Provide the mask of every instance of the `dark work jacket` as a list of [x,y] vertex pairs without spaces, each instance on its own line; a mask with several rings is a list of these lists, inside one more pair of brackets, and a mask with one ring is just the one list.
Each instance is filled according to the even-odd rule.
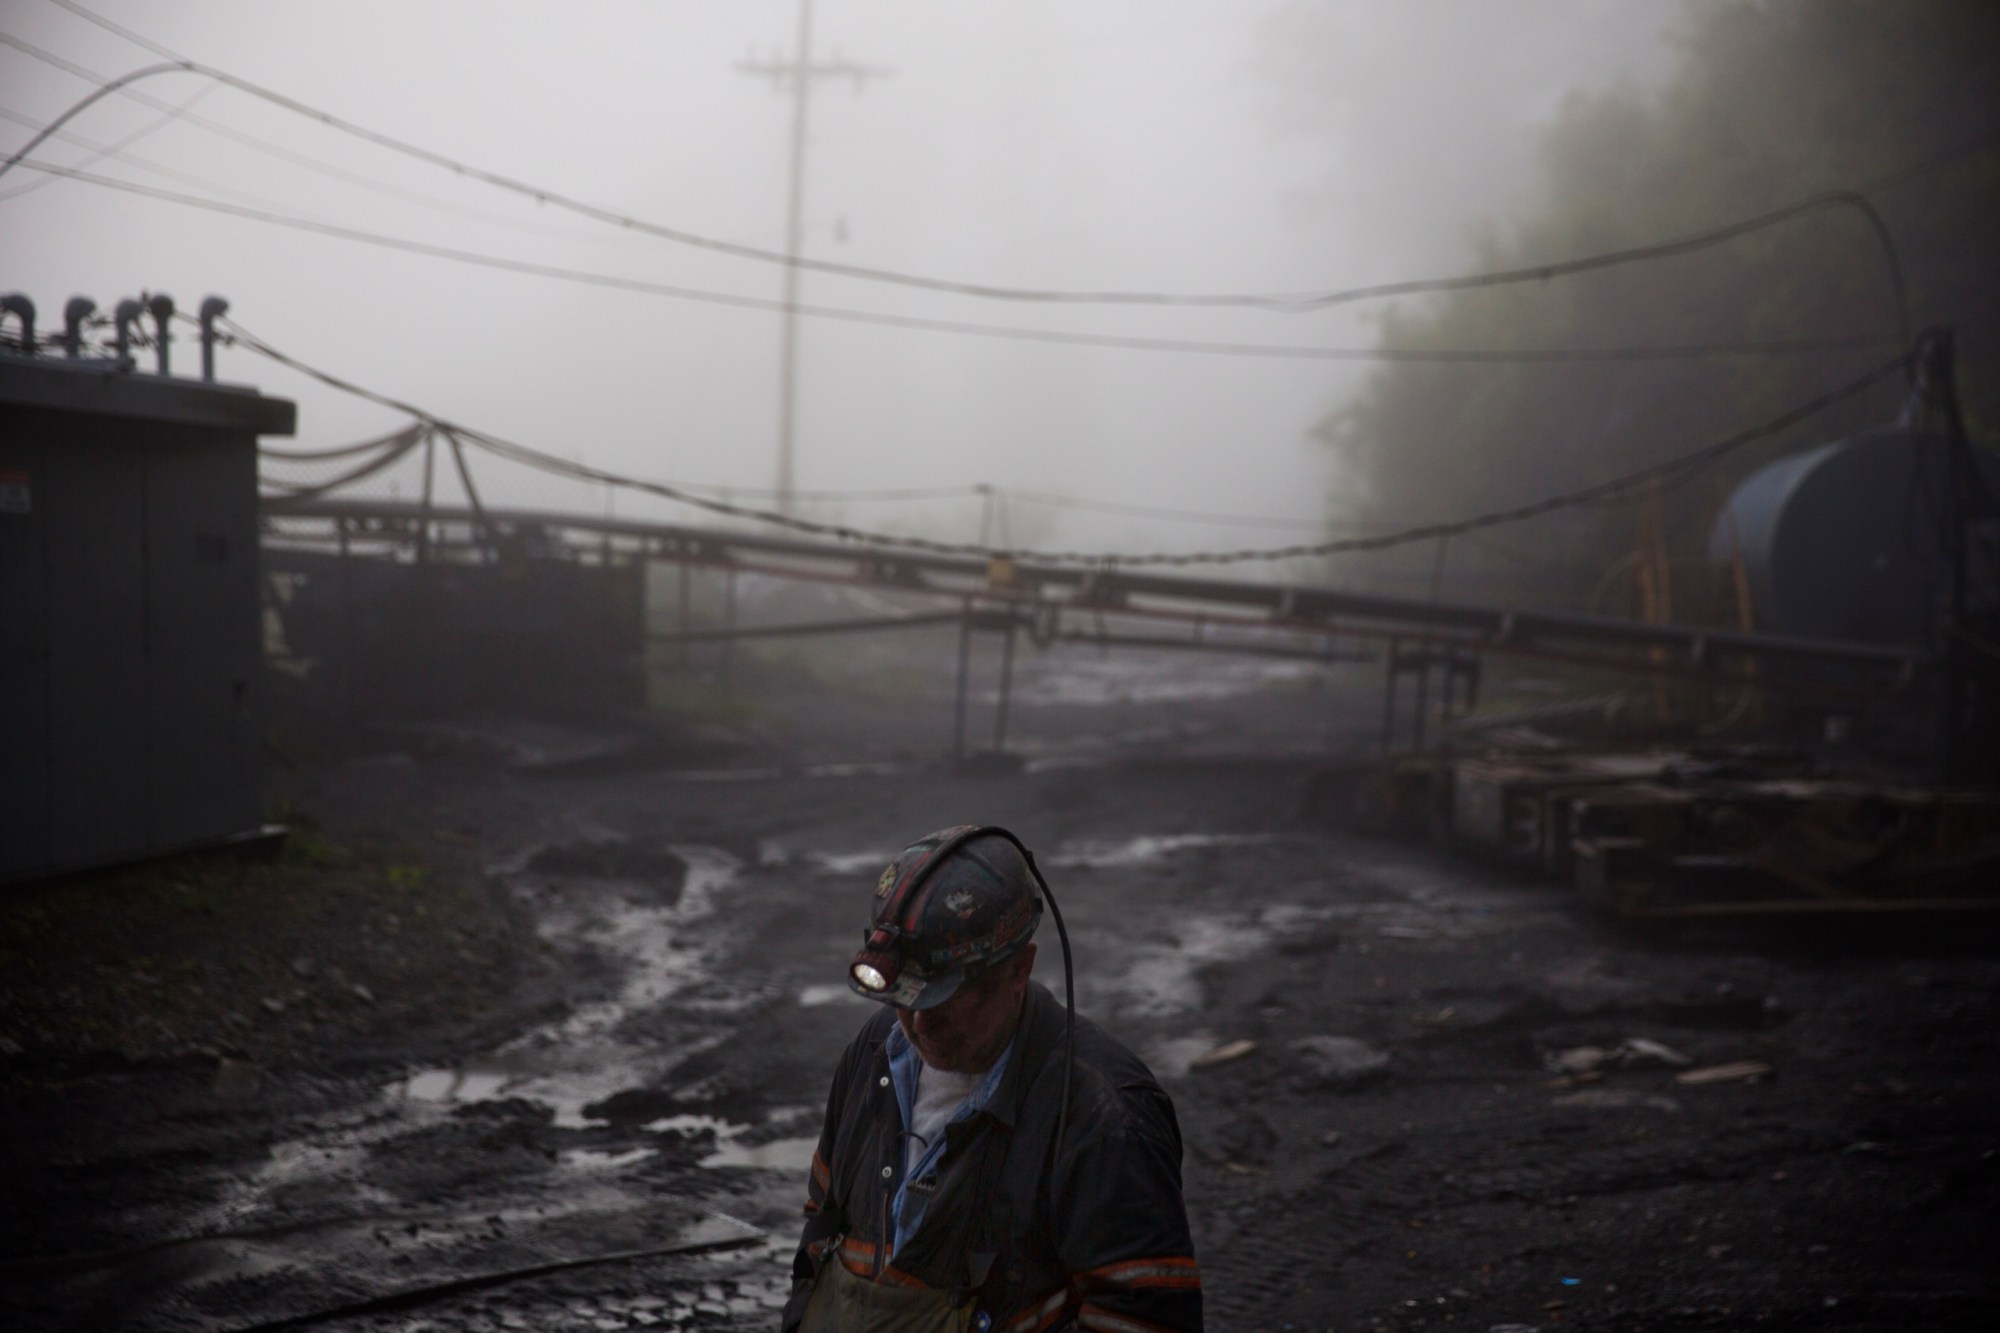
[[1075,1062],[1068,1121],[1059,1154],[1054,1143],[1064,1078],[1064,1009],[1046,989],[1031,983],[1009,1064],[986,1107],[946,1129],[946,1150],[931,1181],[912,1182],[912,1191],[935,1189],[904,1249],[894,1251],[891,1207],[903,1167],[903,1128],[884,1045],[897,1019],[886,1006],[865,1025],[838,1062],[809,1185],[805,1225],[794,1263],[794,1287],[781,1329],[797,1329],[820,1262],[837,1262],[870,1279],[973,1295],[995,1333],[1019,1333],[1069,1327],[1129,1333],[1202,1329],[1200,1281],[1181,1196],[1181,1138],[1172,1104],[1142,1061],[1082,1017],[1075,1024]]

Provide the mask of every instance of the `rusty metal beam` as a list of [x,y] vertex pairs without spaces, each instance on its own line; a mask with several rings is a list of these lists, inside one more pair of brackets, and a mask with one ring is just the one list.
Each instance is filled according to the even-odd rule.
[[728,642],[757,638],[772,638],[889,631],[945,624],[956,624],[964,617],[958,612],[943,613],[922,613],[887,617],[687,631],[646,635],[646,642],[665,645],[704,642]]
[[1049,636],[1050,641],[1093,646],[1125,647],[1273,658],[1320,663],[1352,663],[1374,661],[1373,655],[1353,650],[1331,652],[1324,649],[1312,649],[1220,639],[1183,639],[1158,636],[1100,632],[1079,629],[1059,631]]
[[[977,557],[883,550],[839,542],[577,514],[488,508],[483,517],[492,528],[521,527],[625,537],[655,558],[791,577],[826,579],[944,596],[980,598],[1144,616],[1184,616],[1196,606],[1217,623],[1382,637],[1427,633],[1443,647],[1563,661],[1623,672],[1779,688],[1879,693],[1901,691],[1935,664],[1930,654],[1908,648],[1641,622],[1621,618],[1431,601],[1299,584],[1255,583],[1189,575],[1004,561],[1006,580],[996,583],[993,562]],[[274,498],[264,504],[269,518],[342,520],[386,537],[421,524],[423,509],[410,503]],[[477,515],[434,506],[432,521],[461,523],[474,534]],[[1751,672],[1780,663],[1800,674],[1782,680]],[[789,569],[766,561],[804,561],[806,568]],[[1841,675],[1845,680],[1819,680],[1822,673]]]

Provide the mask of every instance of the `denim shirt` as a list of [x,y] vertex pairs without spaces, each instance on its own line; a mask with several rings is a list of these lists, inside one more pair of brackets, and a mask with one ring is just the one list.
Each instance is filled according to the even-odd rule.
[[[907,1160],[911,1145],[905,1141],[905,1168],[892,1201],[893,1248],[900,1251],[921,1221],[925,1200],[920,1197],[907,1207],[909,1186],[934,1174],[944,1152],[948,1136],[941,1132],[914,1163]],[[906,1136],[913,1124],[919,1074],[923,1066],[918,1053],[898,1025],[891,1029],[884,1045]],[[946,1123],[961,1122],[980,1111],[993,1096],[1010,1062],[1015,1042],[1011,1043]]]

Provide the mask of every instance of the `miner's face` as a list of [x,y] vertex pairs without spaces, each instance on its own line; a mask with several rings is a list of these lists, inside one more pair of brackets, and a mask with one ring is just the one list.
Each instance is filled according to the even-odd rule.
[[951,1073],[978,1073],[990,1068],[1009,1043],[1020,1013],[1037,946],[1032,941],[1001,964],[964,983],[946,1002],[924,1010],[897,1009],[900,1027],[928,1067]]

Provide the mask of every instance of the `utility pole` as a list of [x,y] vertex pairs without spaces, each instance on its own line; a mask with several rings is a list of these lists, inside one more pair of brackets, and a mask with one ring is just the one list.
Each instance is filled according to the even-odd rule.
[[813,77],[849,77],[857,94],[868,78],[888,75],[893,71],[854,64],[836,54],[832,61],[814,63],[811,56],[812,0],[800,0],[796,57],[786,62],[775,55],[765,62],[752,58],[737,63],[738,72],[768,77],[775,92],[789,82],[793,108],[789,171],[780,376],[779,426],[776,479],[776,508],[789,516],[793,506],[795,405],[797,350],[797,307],[800,272],[798,262],[802,231],[805,156],[809,93]]

